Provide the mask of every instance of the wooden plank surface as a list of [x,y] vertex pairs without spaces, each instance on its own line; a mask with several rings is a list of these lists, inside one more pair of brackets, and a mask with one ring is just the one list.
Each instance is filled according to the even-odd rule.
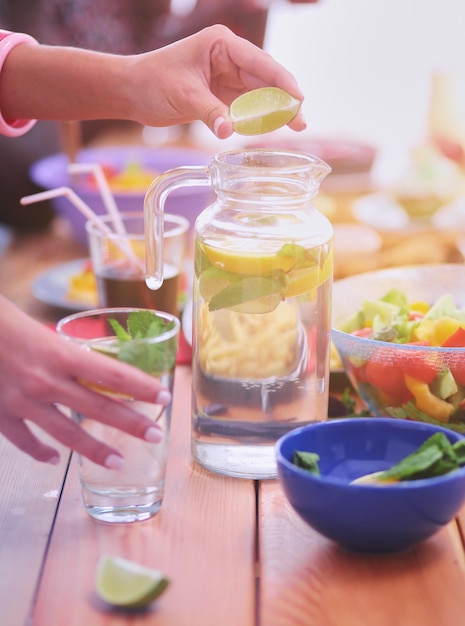
[[465,623],[465,565],[462,542],[456,522],[451,523],[433,537],[412,549],[395,555],[360,555],[343,550],[311,529],[300,519],[287,502],[277,481],[261,484],[259,498],[260,606],[261,625],[272,626],[455,626]]
[[[61,452],[61,463],[55,466],[36,462],[0,436],[0,470],[1,474],[0,517],[0,624],[7,626],[24,626],[30,610],[61,491],[63,480],[69,460],[69,452],[61,446],[53,442]],[[25,311],[40,320],[53,323],[65,313],[40,303],[33,297],[30,287],[35,276],[57,263],[81,256],[82,252],[58,226],[46,232],[14,237],[0,257],[0,292]],[[52,439],[41,432],[40,437],[52,443]]]
[[[61,452],[61,463],[56,466],[39,463],[15,447],[4,438],[0,436],[0,465],[1,481],[0,516],[0,623],[6,626],[24,626],[29,613],[51,529],[61,493],[61,489],[70,454],[60,446],[53,443]],[[41,438],[51,443],[51,438],[41,434]]]
[[[161,513],[151,521],[129,526],[112,526],[95,523],[84,514],[74,462],[62,499],[35,608],[33,626],[114,626],[149,623],[155,626],[210,626],[247,626],[255,624],[254,585],[255,494],[253,482],[218,477],[192,465],[190,454],[190,370],[178,367],[175,406],[175,425],[171,446],[166,498]],[[454,626],[465,623],[464,556],[458,528],[455,523],[418,548],[394,557],[365,557],[345,552],[309,529],[286,504],[276,482],[261,484],[259,513],[261,566],[259,626]],[[66,458],[59,467],[39,465],[0,437],[0,467],[3,475],[0,502],[0,625],[24,626],[54,515]],[[32,280],[43,271],[55,265],[86,254],[57,223],[48,232],[17,237],[2,256],[0,264],[0,291],[35,318],[50,324],[65,313],[36,301],[30,291]],[[94,596],[94,571],[97,558],[106,550],[164,570],[172,579],[172,585],[150,612],[126,615],[106,609]],[[384,240],[379,267],[431,260],[432,242],[436,261],[456,261],[456,248],[441,234],[434,233],[434,242],[419,236],[395,243]],[[459,517],[459,528],[465,528],[465,510]]]
[[[464,551],[465,549],[465,506],[464,506],[456,517],[456,520],[459,532],[464,546]],[[464,622],[465,624],[465,619]]]
[[[119,626],[123,624],[151,624],[158,626],[253,626],[255,606],[255,490],[253,482],[226,478],[205,471],[192,463],[190,452],[190,367],[177,367],[173,424],[165,500],[160,513],[152,520],[130,525],[111,525],[94,522],[84,513],[74,461],[62,498],[34,614],[34,626],[68,625]],[[128,615],[107,610],[96,598],[94,590],[94,572],[98,557],[105,552],[118,555],[164,571],[172,579],[172,584],[150,611]]]

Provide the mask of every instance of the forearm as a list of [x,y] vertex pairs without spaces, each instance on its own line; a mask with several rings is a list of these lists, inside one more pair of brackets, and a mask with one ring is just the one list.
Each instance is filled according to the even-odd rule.
[[130,97],[126,88],[131,71],[132,57],[123,57],[82,50],[75,48],[40,46],[25,43],[17,46],[9,53],[0,76],[0,108],[5,119],[135,119]]
[[[120,56],[88,51],[80,49],[21,43],[9,52],[0,74],[0,111],[7,125],[18,120],[37,119],[59,120],[124,119],[152,126],[164,126],[201,120],[222,139],[228,137],[233,131],[228,108],[233,99],[246,91],[267,85],[279,86],[297,98],[304,99],[293,76],[266,53],[246,40],[237,37],[225,26],[215,25],[160,49],[139,55]],[[289,125],[295,130],[303,130],[306,124],[300,114]]]

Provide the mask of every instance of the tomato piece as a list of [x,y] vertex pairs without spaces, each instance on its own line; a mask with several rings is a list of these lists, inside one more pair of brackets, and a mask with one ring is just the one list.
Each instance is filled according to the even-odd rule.
[[373,332],[373,329],[370,327],[363,327],[352,332],[351,334],[355,336],[360,337],[366,338],[370,336]]
[[350,366],[349,364],[349,372],[359,384],[362,384],[367,382],[366,370],[366,363],[365,365],[357,366],[351,364]]
[[[442,347],[465,347],[465,328],[459,327],[453,334],[446,339],[442,345]],[[465,386],[465,361],[463,364],[461,358],[455,362],[450,364],[450,370],[456,382],[461,386]]]
[[460,326],[442,343],[442,347],[465,347],[465,328]]
[[365,371],[366,379],[369,384],[378,389],[391,398],[395,404],[402,404],[410,399],[411,395],[405,383],[403,371],[396,365],[372,361],[366,362]]
[[[118,169],[115,165],[105,164],[101,164],[100,167],[107,181],[111,181],[111,179],[115,177],[118,173]],[[94,175],[90,174],[85,180],[87,186],[94,189],[98,189],[98,185]]]
[[[436,377],[439,367],[428,359],[428,355],[426,353],[422,354],[419,350],[414,353],[405,353],[400,351],[395,354],[394,359],[399,368],[403,373],[428,384],[432,383]],[[429,345],[428,342],[414,342],[414,343],[404,345],[416,345],[425,346]]]

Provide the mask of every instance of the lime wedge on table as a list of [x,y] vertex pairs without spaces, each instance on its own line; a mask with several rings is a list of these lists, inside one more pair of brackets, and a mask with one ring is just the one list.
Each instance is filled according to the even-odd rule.
[[97,564],[96,579],[96,588],[99,595],[103,600],[112,605],[124,607],[140,607],[148,604],[158,598],[168,586],[169,580],[162,572],[148,568],[137,563],[118,557],[103,555]]
[[234,100],[230,106],[230,116],[233,124],[233,128],[236,133],[244,135],[256,135],[271,132],[289,123],[297,115],[302,102],[293,97],[285,91],[276,87],[263,87],[243,94]]

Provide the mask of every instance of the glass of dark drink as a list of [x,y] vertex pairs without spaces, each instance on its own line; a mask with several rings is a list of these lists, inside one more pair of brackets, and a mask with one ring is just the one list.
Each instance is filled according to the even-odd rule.
[[179,315],[180,277],[183,271],[186,254],[189,220],[179,215],[164,214],[164,252],[163,283],[159,289],[153,290],[147,287],[145,280],[145,248],[144,217],[142,212],[121,213],[121,233],[115,232],[112,218],[105,216],[101,219],[111,232],[104,232],[89,221],[86,226],[93,269],[96,276],[99,306],[104,307],[132,307],[153,309],[170,313],[174,315]]

